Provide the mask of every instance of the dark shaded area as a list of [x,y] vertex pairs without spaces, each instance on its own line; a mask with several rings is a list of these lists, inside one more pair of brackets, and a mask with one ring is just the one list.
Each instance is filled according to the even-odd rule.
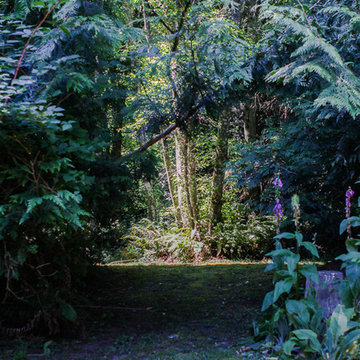
[[[265,294],[272,287],[271,274],[264,273],[265,264],[231,264],[198,266],[188,265],[160,266],[136,266],[96,267],[87,282],[86,305],[80,304],[75,306],[88,331],[77,339],[66,340],[56,339],[57,344],[54,353],[54,359],[112,359],[121,355],[125,359],[170,358],[176,353],[189,354],[187,359],[197,358],[203,353],[211,354],[210,358],[230,358],[225,353],[235,353],[249,333],[252,322],[259,318],[262,300]],[[32,345],[28,347],[28,354],[42,352],[41,344],[49,340],[44,338],[33,338]],[[8,343],[0,342],[0,354],[16,350],[15,340],[10,348]],[[104,353],[113,355],[103,358]],[[12,358],[0,356],[0,359]]]

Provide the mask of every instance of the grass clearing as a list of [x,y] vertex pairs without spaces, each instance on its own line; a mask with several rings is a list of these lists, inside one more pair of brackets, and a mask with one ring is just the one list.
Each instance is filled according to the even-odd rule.
[[50,339],[28,338],[0,344],[1,359],[15,359],[20,347],[27,354],[25,359],[36,359],[43,358],[71,360],[79,359],[115,359],[166,359],[173,360],[188,359],[255,359],[266,358],[249,352],[242,354],[241,347],[249,345],[249,330],[254,320],[258,319],[263,297],[272,287],[272,275],[264,273],[265,263],[226,263],[224,264],[180,265],[152,265],[140,266],[128,265],[105,267],[97,267],[87,291],[88,305],[79,305],[77,309],[87,325],[87,333],[84,338],[72,340],[56,340],[48,346],[46,355],[43,344]]

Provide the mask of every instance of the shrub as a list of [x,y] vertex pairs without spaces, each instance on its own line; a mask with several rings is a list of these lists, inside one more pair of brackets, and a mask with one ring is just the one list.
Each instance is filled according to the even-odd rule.
[[204,259],[209,253],[208,248],[205,243],[194,238],[188,232],[175,227],[168,229],[164,229],[156,225],[148,219],[144,219],[132,226],[129,233],[126,237],[127,242],[126,251],[127,257],[149,261],[155,261],[160,260],[168,262],[174,262],[178,261],[183,262],[196,261]]

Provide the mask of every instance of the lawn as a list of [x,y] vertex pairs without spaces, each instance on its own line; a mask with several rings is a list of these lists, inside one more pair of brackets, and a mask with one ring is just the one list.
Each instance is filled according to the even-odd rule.
[[86,332],[77,338],[50,340],[37,337],[0,342],[1,359],[36,359],[43,358],[71,360],[78,359],[125,359],[249,359],[267,358],[260,353],[256,354],[248,350],[250,331],[253,321],[259,318],[262,300],[265,294],[272,287],[271,274],[264,273],[265,265],[260,263],[245,264],[237,263],[228,264],[180,265],[166,265],[97,267],[87,287],[87,303],[78,304],[77,309],[86,326]]

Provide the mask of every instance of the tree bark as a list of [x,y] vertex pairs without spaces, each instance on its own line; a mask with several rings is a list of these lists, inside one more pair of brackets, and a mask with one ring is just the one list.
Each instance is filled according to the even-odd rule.
[[225,175],[224,168],[225,164],[228,159],[228,138],[229,118],[229,114],[227,111],[222,117],[219,126],[218,130],[216,147],[215,154],[215,159],[212,184],[211,206],[211,210],[209,226],[209,233],[211,234],[213,227],[217,224],[222,222],[223,189],[224,183],[224,179]]
[[256,113],[256,109],[251,105],[253,104],[245,104],[244,109],[244,135],[245,141],[250,142],[256,140],[257,134]]
[[176,222],[179,227],[182,227],[182,221],[181,214],[179,206],[178,199],[176,192],[177,191],[176,186],[174,182],[175,181],[174,176],[174,171],[172,167],[171,166],[169,150],[168,145],[166,139],[163,138],[161,141],[162,143],[162,148],[164,165],[167,179],[168,188]]
[[156,207],[155,202],[152,185],[150,181],[146,180],[145,182],[144,180],[144,186],[146,190],[147,204],[147,211],[148,219],[150,219],[152,221],[156,221]]

